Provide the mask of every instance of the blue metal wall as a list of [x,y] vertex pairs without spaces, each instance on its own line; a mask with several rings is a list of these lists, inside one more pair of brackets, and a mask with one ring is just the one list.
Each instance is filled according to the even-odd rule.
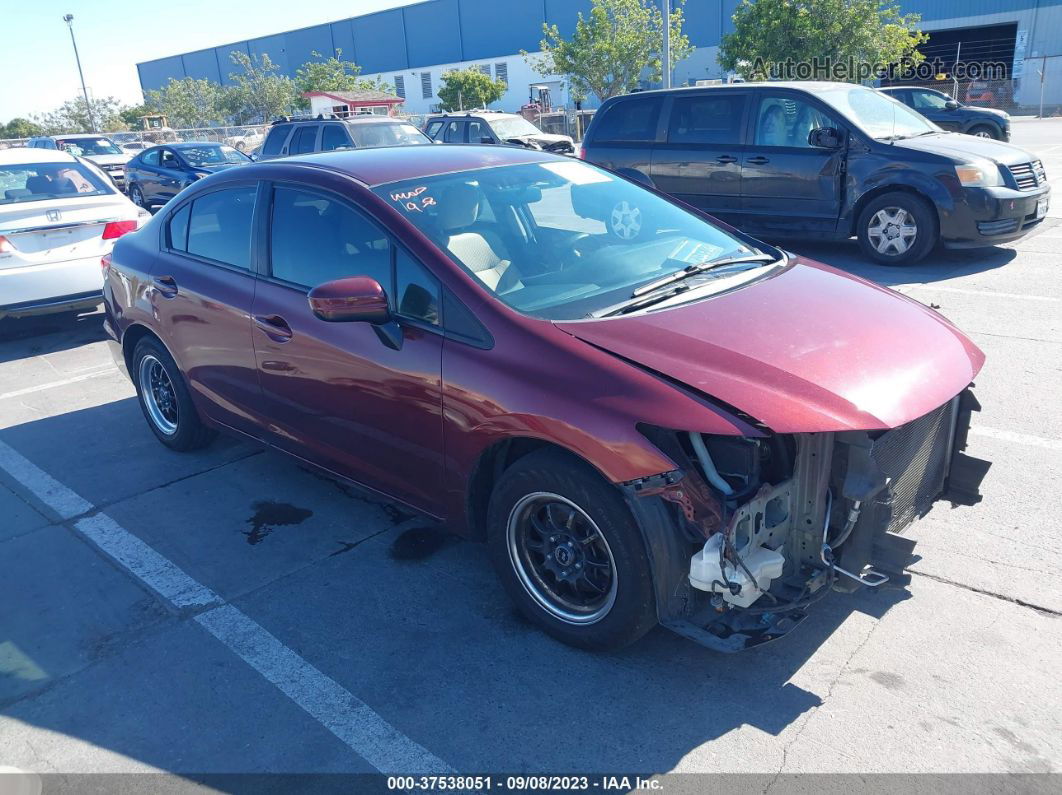
[[[400,71],[419,67],[513,55],[521,50],[538,51],[544,21],[557,25],[563,36],[571,35],[579,13],[587,14],[591,0],[430,0],[426,2],[334,22],[137,64],[143,90],[160,88],[171,78],[196,77],[226,82],[234,68],[230,56],[233,50],[269,55],[288,76],[317,52],[327,56],[340,49],[345,59],[357,62],[365,73]],[[732,30],[731,17],[740,0],[688,0],[684,7],[685,31],[696,47],[717,45],[722,34]],[[1026,9],[1037,4],[1037,0],[902,0],[903,11],[921,13],[925,21]]]

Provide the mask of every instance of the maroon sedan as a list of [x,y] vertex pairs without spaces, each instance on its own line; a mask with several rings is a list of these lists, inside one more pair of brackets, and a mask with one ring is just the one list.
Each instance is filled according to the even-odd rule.
[[801,621],[809,605],[831,591],[877,586],[889,579],[876,555],[943,493],[975,403],[968,388],[984,357],[969,339],[934,311],[893,292],[764,244],[651,190],[577,160],[509,147],[453,146],[338,152],[253,165],[208,176],[182,192],[141,230],[120,239],[106,268],[107,325],[119,363],[131,373],[148,425],[163,445],[182,451],[202,447],[218,429],[256,440],[446,523],[452,531],[486,541],[507,592],[530,619],[566,643],[612,649],[634,641],[658,622],[713,648],[736,650],[779,637]]

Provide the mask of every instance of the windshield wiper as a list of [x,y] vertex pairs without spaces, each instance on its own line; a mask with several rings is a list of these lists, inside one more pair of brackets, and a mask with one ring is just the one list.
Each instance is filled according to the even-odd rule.
[[746,255],[738,255],[716,260],[711,260],[696,264],[692,264],[654,281],[641,286],[635,289],[630,296],[632,299],[655,291],[660,288],[685,279],[692,275],[728,265],[761,262],[765,263],[774,262],[776,258],[766,254],[748,254]]
[[[680,270],[635,289],[629,298],[621,302],[590,313],[587,317],[598,318],[628,313],[665,300],[691,288],[688,284],[683,283],[685,279],[693,275],[729,265],[779,262],[778,258],[765,254],[748,254],[735,256],[688,266]],[[670,285],[675,285],[668,289],[662,289]]]

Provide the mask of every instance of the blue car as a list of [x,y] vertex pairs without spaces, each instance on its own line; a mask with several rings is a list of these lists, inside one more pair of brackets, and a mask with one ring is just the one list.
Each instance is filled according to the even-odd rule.
[[184,188],[202,177],[220,170],[252,162],[251,158],[230,146],[214,142],[183,142],[157,146],[144,150],[125,165],[128,195],[134,203],[146,209],[165,204]]

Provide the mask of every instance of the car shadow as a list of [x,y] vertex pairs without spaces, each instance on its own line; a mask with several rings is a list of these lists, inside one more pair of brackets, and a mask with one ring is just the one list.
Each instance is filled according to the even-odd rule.
[[910,266],[886,266],[871,262],[861,252],[855,240],[838,242],[802,241],[789,240],[778,244],[792,252],[864,278],[884,286],[918,283],[931,283],[993,270],[1004,266],[1017,256],[1017,251],[1011,248],[993,247],[958,250],[949,250],[938,247],[920,262]]
[[89,309],[76,313],[66,313],[30,316],[23,318],[0,318],[0,364],[28,357],[71,349],[105,339],[102,306],[94,310]]
[[[395,555],[396,546],[411,546],[397,529],[338,554],[326,554],[297,575],[278,578],[238,603],[242,610],[398,728],[457,770],[667,772],[702,745],[748,725],[773,738],[818,706],[870,629],[855,613],[879,618],[910,595],[900,589],[832,594],[814,607],[806,621],[782,640],[733,656],[705,649],[658,627],[626,650],[604,655],[578,651],[551,640],[517,613],[494,578],[482,543],[414,539],[417,554]],[[0,677],[19,676],[21,670],[62,671],[72,648],[91,650],[89,666],[27,691],[0,708],[0,714],[189,778],[217,766],[214,748],[192,752],[184,741],[199,721],[209,721],[221,738],[239,734],[255,716],[292,705],[234,657],[222,670],[210,655],[227,655],[188,614],[174,615],[162,602],[141,592],[132,576],[97,559],[86,543],[60,543],[72,530],[53,525],[48,549],[36,548],[33,533],[14,539],[27,554],[0,556],[0,582],[14,566],[22,583],[45,582],[57,571],[77,572],[78,605],[67,605],[62,623],[37,614],[39,603],[15,589],[8,603],[19,619],[0,623],[0,643],[24,652],[34,666],[0,671]],[[124,464],[141,489],[173,502],[154,505],[161,514],[180,514],[188,495],[160,487],[182,477],[177,460],[224,480],[224,464],[207,460],[213,449],[176,457],[149,437],[135,399],[129,398],[7,428],[0,437],[58,478],[96,504],[109,504],[107,489]],[[84,428],[97,428],[85,449],[110,472],[91,476],[75,471],[70,457],[57,464],[57,440],[73,438]],[[325,513],[324,501],[349,499],[350,523],[357,527],[361,502],[330,488],[299,503],[308,512]],[[211,693],[230,688],[252,690],[258,699],[231,713],[217,709]],[[273,537],[258,545],[239,544],[243,557],[230,563],[235,570],[258,566]],[[272,453],[265,464],[281,479],[295,478],[300,466],[292,459]],[[126,609],[94,607],[93,600],[116,603],[119,588],[135,591]],[[184,712],[170,723],[163,719],[171,699]],[[241,771],[245,760],[227,754],[224,769]],[[119,615],[118,625],[94,625],[104,615]],[[188,528],[187,533],[217,533],[219,527]],[[139,717],[129,713],[128,704],[147,704]],[[184,561],[191,576],[202,577],[192,562]],[[776,758],[766,744],[764,766]],[[278,731],[297,732],[298,723]]]

